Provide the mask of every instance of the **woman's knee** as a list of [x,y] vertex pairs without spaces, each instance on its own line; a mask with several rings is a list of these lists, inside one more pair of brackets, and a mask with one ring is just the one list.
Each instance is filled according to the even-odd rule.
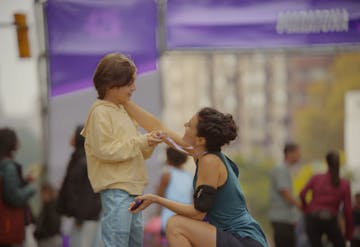
[[173,215],[175,216],[170,217],[166,225],[166,233],[167,235],[175,232],[179,232],[181,231],[183,226],[184,226],[184,222],[186,221],[186,217],[178,215]]

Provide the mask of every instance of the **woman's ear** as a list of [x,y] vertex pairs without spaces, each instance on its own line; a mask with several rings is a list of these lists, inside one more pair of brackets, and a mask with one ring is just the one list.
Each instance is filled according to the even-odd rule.
[[196,146],[205,146],[206,142],[206,139],[203,137],[196,137]]

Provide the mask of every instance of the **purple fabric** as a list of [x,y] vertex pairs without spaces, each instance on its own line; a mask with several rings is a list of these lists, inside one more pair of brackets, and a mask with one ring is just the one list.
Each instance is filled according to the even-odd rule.
[[109,52],[121,52],[133,59],[138,68],[138,73],[142,73],[156,69],[157,50],[156,49],[156,2],[147,0],[120,1],[116,0],[48,0],[45,8],[47,20],[47,25],[50,69],[50,94],[53,96],[92,86],[92,75],[99,59]]
[[[286,47],[304,47],[318,45],[339,44],[360,43],[360,1],[356,0],[345,0],[341,1],[333,0],[300,0],[296,1],[286,0],[269,0],[265,1],[241,0],[200,0],[196,1],[188,0],[167,0],[167,7],[166,31],[167,35],[167,48],[172,49],[188,49],[259,48]],[[323,11],[328,10],[344,10],[348,15],[348,30],[339,32],[294,33],[277,33],[277,22],[279,13],[307,11],[315,11],[317,10]]]
[[70,237],[66,235],[63,235],[62,238],[62,247],[70,247]]

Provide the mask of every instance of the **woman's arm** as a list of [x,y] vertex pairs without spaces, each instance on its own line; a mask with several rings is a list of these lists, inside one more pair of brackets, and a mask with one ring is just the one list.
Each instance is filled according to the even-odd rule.
[[[160,205],[169,209],[177,214],[194,219],[201,220],[205,217],[206,213],[196,209],[194,204],[184,204],[169,200],[165,198],[156,195],[149,194],[137,197],[136,200],[144,200],[140,207],[131,213],[136,213],[146,208],[153,203],[156,203]],[[217,156],[210,154],[205,156],[204,156],[199,160],[198,167],[198,172],[197,187],[201,185],[207,185],[216,188],[220,185],[219,182],[219,161]],[[130,207],[134,204],[131,204],[130,206]]]
[[139,212],[143,210],[153,203],[156,203],[164,207],[165,207],[179,215],[180,215],[194,219],[199,220],[203,220],[206,214],[195,209],[193,204],[185,204],[172,201],[154,194],[147,194],[140,196],[136,197],[136,200],[144,200],[144,202],[135,210],[131,211],[130,208],[134,205],[134,201],[129,207],[129,210],[134,214]]
[[156,130],[166,132],[167,135],[172,138],[175,142],[181,146],[186,147],[190,145],[186,143],[185,143],[179,135],[170,130],[157,118],[153,115],[131,101],[129,101],[123,104],[123,105],[130,116],[135,119],[142,128],[149,132]]
[[308,204],[306,200],[306,196],[308,191],[312,189],[314,177],[312,177],[301,191],[299,195],[301,202],[302,206],[302,210],[305,211],[307,207],[307,203]]

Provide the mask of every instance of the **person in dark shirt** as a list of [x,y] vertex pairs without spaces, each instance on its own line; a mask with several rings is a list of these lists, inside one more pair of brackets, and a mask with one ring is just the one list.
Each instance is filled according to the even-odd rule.
[[360,192],[357,192],[355,196],[355,201],[352,214],[353,212],[354,229],[354,233],[351,247],[360,247]]
[[[353,227],[351,211],[351,200],[350,185],[347,180],[340,178],[339,173],[339,167],[340,165],[338,152],[332,151],[326,155],[326,160],[328,167],[328,171],[323,174],[316,174],[311,178],[301,192],[300,195],[303,210],[306,216],[306,229],[310,242],[313,247],[321,247],[322,245],[321,239],[323,234],[325,234],[330,242],[337,247],[345,247],[345,241],[341,231],[337,220],[341,205],[343,205],[343,209],[346,229],[346,240],[350,241],[352,239]],[[312,193],[312,198],[309,204],[306,200],[306,195],[310,190]]]
[[75,227],[72,228],[70,240],[72,246],[82,247],[85,246],[91,246],[94,241],[96,241],[96,234],[98,227],[98,221],[101,210],[100,194],[93,193],[88,176],[87,163],[84,146],[85,138],[79,134],[84,127],[80,125],[76,127],[76,128],[70,142],[74,149],[67,167],[66,174],[59,193],[57,209],[61,215],[74,219],[75,223]]

